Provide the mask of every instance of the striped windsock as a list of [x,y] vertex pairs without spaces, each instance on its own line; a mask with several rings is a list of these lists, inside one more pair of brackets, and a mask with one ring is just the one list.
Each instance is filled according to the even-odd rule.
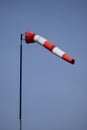
[[25,39],[26,43],[32,43],[36,42],[43,46],[53,53],[54,54],[60,57],[64,60],[72,64],[74,64],[75,60],[70,56],[67,54],[62,50],[55,45],[51,42],[47,40],[39,35],[32,32],[26,32],[25,35]]

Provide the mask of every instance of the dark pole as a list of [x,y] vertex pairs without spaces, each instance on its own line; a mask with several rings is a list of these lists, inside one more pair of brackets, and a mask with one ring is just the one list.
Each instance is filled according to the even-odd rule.
[[19,101],[19,116],[20,126],[20,130],[22,130],[22,33],[20,36],[20,91],[19,96],[20,94]]

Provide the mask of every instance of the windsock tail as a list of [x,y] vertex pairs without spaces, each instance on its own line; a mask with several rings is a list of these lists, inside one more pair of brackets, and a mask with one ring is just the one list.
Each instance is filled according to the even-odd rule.
[[62,60],[63,59],[68,62],[72,64],[76,63],[75,62],[75,61],[72,57],[67,54],[65,54],[62,56]]

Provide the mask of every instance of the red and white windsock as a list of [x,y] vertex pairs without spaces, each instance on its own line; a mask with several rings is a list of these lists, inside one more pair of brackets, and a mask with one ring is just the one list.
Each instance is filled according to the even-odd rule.
[[25,39],[26,43],[32,43],[36,42],[43,46],[53,53],[54,54],[58,56],[64,60],[72,64],[74,64],[75,60],[65,52],[59,48],[51,42],[37,34],[32,32],[26,32],[25,35]]

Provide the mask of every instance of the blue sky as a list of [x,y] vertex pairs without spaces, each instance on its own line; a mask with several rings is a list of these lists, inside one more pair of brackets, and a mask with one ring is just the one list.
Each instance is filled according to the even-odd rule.
[[23,40],[23,112],[23,129],[30,130],[87,130],[87,68],[87,9],[87,0],[25,0],[19,1],[21,0],[10,1],[12,0],[4,0],[0,2],[0,56],[0,130],[19,130],[19,120],[18,116],[19,108],[19,62],[20,37],[20,34],[28,31],[32,31],[37,33],[49,40],[68,53],[76,60],[74,66],[64,61],[57,57],[41,46],[36,43],[27,45]]

